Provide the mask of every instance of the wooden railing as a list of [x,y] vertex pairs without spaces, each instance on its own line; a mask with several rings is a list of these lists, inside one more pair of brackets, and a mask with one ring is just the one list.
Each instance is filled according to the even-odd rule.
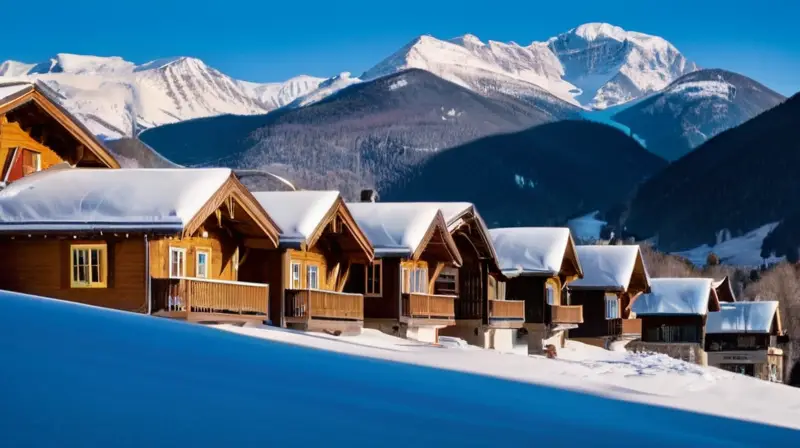
[[182,313],[196,312],[201,313],[215,313],[249,315],[267,315],[268,309],[269,288],[268,284],[261,284],[190,278],[171,278],[167,279],[151,279],[151,298],[153,305],[153,312]]
[[310,319],[363,320],[364,314],[364,300],[362,294],[352,294],[320,290],[298,289],[286,289],[285,294],[285,317],[289,318]]
[[583,318],[582,305],[552,305],[551,307],[552,323],[569,324],[574,324],[583,323]]
[[428,319],[436,319],[455,320],[455,304],[456,296],[436,295],[417,293],[402,293],[402,314],[404,317]]
[[524,320],[525,316],[525,301],[499,300],[489,300],[489,319],[503,319],[507,320],[514,319]]
[[641,319],[622,319],[622,334],[641,334],[642,330],[642,323]]

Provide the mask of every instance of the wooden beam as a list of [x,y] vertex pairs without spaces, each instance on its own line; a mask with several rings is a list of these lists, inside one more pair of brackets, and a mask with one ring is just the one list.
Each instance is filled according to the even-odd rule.
[[343,292],[343,291],[348,280],[352,265],[349,260],[348,262],[347,260],[344,270],[341,275],[338,283],[336,287],[336,292]]
[[5,114],[1,114],[3,115],[0,115],[0,124],[8,124],[9,122],[7,117]]
[[258,249],[275,249],[275,245],[270,239],[266,238],[245,238],[244,243],[245,247],[249,248]]
[[214,212],[215,215],[217,220],[218,225],[221,229],[223,227],[222,224],[222,212],[220,209],[216,209]]
[[333,287],[334,288],[338,287],[338,279],[340,268],[341,262],[336,262],[333,268],[329,270],[328,275],[328,283],[329,287]]
[[445,266],[445,263],[438,262],[436,266],[430,277],[428,290],[430,294],[433,294],[435,282],[438,278]]

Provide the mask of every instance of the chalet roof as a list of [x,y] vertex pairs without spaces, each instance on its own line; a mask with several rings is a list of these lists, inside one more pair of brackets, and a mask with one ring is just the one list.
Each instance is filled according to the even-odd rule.
[[119,163],[110,152],[100,141],[82,122],[63,107],[59,99],[59,94],[40,81],[28,82],[12,81],[14,82],[0,82],[0,113],[5,113],[29,102],[34,102],[57,121],[75,138],[110,168],[120,168]]
[[[488,228],[474,205],[468,202],[437,202],[433,203],[419,203],[417,204],[434,205],[440,209],[451,233],[455,231],[471,218],[471,222],[476,224],[476,229],[484,241],[485,250],[487,253],[481,255],[490,257],[496,265],[497,255]],[[494,268],[499,270],[499,266]]]
[[231,170],[218,168],[200,169],[126,169],[110,170],[102,169],[64,168],[44,171],[27,176],[0,191],[0,232],[48,230],[149,229],[182,230],[231,176]]
[[778,301],[758,301],[756,302],[739,302],[722,304],[720,311],[709,315],[707,323],[707,333],[711,334],[734,333],[758,333],[767,334],[773,332],[779,332],[779,328],[773,328],[773,324],[778,316]]
[[[500,268],[504,275],[511,277],[519,275],[556,275],[561,272],[564,260],[571,247],[574,251],[574,243],[568,228],[524,227],[510,228],[490,229],[490,233],[498,258]],[[578,273],[582,271],[578,260],[577,265]]]
[[292,191],[288,192],[275,191],[271,192],[254,192],[253,195],[281,229],[280,238],[282,242],[304,242],[311,237],[340,197],[339,191]]
[[650,282],[651,292],[640,296],[633,302],[631,310],[638,315],[706,315],[709,310],[719,310],[719,305],[712,287],[712,279],[706,278],[652,278]]
[[712,285],[716,291],[719,299],[722,302],[736,302],[736,299],[730,279],[727,275],[721,279],[712,281]]
[[[584,274],[584,278],[573,281],[569,288],[592,288],[623,291],[627,290],[634,272],[637,260],[641,259],[640,249],[638,245],[578,245],[576,249]],[[648,279],[646,269],[644,273]]]
[[444,232],[444,242],[459,264],[461,259],[455,244],[447,230],[445,221],[441,211],[437,205],[429,203],[355,202],[346,204],[358,225],[367,236],[374,248],[376,257],[392,256],[409,257],[419,253],[431,231],[438,224],[442,225]]

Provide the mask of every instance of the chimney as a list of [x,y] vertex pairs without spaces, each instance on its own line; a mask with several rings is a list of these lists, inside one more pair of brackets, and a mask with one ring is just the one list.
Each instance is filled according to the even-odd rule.
[[379,198],[378,194],[375,190],[369,189],[365,189],[361,191],[360,198],[360,202],[377,202]]

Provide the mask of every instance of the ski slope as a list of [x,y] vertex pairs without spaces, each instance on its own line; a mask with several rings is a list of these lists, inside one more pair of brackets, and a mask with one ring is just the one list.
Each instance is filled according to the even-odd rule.
[[[572,345],[556,360],[479,350],[433,347],[369,332],[351,339],[273,329],[251,328],[213,328],[30,296],[0,292],[0,312],[5,318],[0,331],[0,438],[3,446],[388,446],[569,446],[613,444],[617,446],[704,446],[709,447],[793,445],[800,441],[800,390],[688,365],[663,357],[629,355]],[[684,405],[762,421],[749,422],[651,405],[671,399]]]

